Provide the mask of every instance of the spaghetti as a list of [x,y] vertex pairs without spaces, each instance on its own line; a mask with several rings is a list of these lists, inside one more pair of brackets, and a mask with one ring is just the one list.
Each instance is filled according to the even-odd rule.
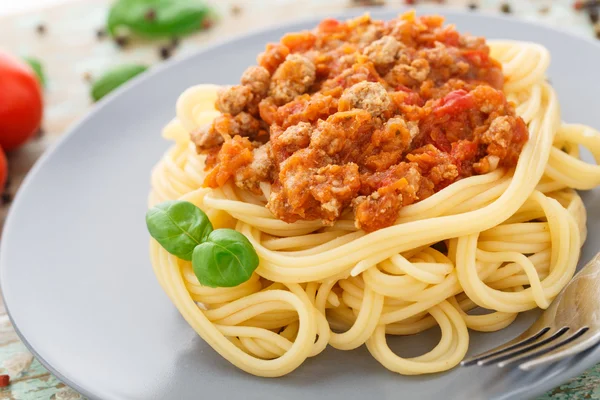
[[[229,182],[218,188],[205,188],[205,156],[197,154],[189,134],[221,114],[215,108],[218,86],[201,84],[184,91],[177,103],[177,116],[164,128],[163,137],[176,142],[153,170],[149,205],[172,199],[188,200],[206,212],[215,228],[235,228],[251,241],[260,259],[259,267],[247,282],[232,288],[201,287],[189,261],[177,259],[152,239],[150,248],[153,267],[160,284],[188,323],[213,348],[238,368],[255,375],[274,378],[292,372],[308,358],[318,355],[328,345],[340,350],[351,350],[365,344],[373,357],[389,370],[406,375],[433,373],[450,369],[463,360],[469,346],[469,329],[486,332],[500,330],[513,322],[518,313],[538,307],[545,308],[573,276],[586,234],[586,211],[575,189],[584,190],[600,186],[600,167],[579,160],[579,145],[586,147],[600,164],[600,133],[586,126],[560,122],[557,96],[544,77],[550,61],[548,51],[538,44],[497,40],[490,43],[492,57],[501,63],[507,80],[502,91],[516,106],[516,112],[528,126],[529,137],[514,169],[500,168],[488,173],[461,179],[423,200],[402,208],[394,225],[368,233],[356,228],[353,213],[346,213],[329,225],[317,220],[289,223],[276,218],[265,206],[272,187],[262,182],[262,195],[244,190]],[[401,358],[388,347],[387,335],[412,335],[439,325],[441,341],[428,353],[412,358]],[[468,312],[478,306],[491,311],[486,315],[472,315]]]

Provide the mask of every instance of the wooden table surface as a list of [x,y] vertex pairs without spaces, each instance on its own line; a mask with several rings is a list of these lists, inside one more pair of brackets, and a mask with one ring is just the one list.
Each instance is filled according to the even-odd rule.
[[[111,66],[126,62],[133,62],[154,65],[162,62],[161,49],[167,42],[135,42],[122,48],[97,32],[104,26],[109,0],[90,0],[69,3],[30,13],[0,18],[0,46],[20,56],[35,56],[43,62],[48,82],[45,92],[45,114],[42,133],[24,147],[8,155],[10,168],[8,185],[2,198],[4,202],[0,209],[0,226],[10,206],[10,201],[24,177],[35,161],[70,125],[93,107],[89,94],[90,81]],[[242,33],[252,29],[312,15],[331,13],[355,6],[362,1],[343,0],[215,0],[211,2],[219,16],[212,28],[181,41],[174,53],[178,55],[192,52],[218,38]],[[79,394],[56,379],[34,358],[15,333],[0,298],[0,374],[10,374],[11,386],[0,390],[0,399],[34,400],[39,399],[73,400],[82,398]],[[511,13],[516,18],[546,22],[588,37],[595,34],[587,14],[573,10],[573,0],[538,0],[509,2]],[[600,364],[578,377],[542,396],[538,400],[579,399],[600,399]],[[479,0],[477,13],[482,10],[498,12],[505,0]],[[466,8],[470,0],[449,0],[441,2],[449,7]],[[405,0],[370,0],[391,7],[404,5]],[[417,3],[440,3],[423,0]]]

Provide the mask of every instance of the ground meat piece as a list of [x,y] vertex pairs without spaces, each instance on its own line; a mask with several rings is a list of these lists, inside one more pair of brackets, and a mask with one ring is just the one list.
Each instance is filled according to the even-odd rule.
[[385,128],[390,131],[395,132],[396,135],[400,135],[402,142],[401,146],[407,149],[409,146],[413,138],[414,138],[419,134],[419,130],[418,123],[412,121],[406,122],[402,117],[398,116],[389,119],[385,124]]
[[357,62],[358,54],[359,53],[354,52],[353,53],[344,55],[345,56],[340,57],[337,61],[336,69],[340,72],[348,68],[350,68]]
[[287,222],[292,222],[302,219],[320,219],[326,224],[331,224],[350,203],[357,193],[360,187],[360,176],[358,172],[358,165],[351,163],[340,165],[331,164],[331,159],[322,150],[309,148],[305,148],[298,151],[282,163],[277,184],[273,186],[270,198],[267,207],[279,218]]
[[390,118],[382,128],[374,131],[371,137],[371,147],[378,149],[364,158],[364,165],[368,168],[374,171],[382,171],[399,162],[404,154],[410,147],[413,138],[417,136],[419,132],[419,128],[417,123],[413,121],[406,122],[401,116]]
[[270,150],[270,146],[268,142],[267,144],[253,149],[252,154],[252,162],[244,167],[237,170],[234,176],[234,183],[242,189],[248,190],[256,194],[261,194],[260,183],[270,180],[272,172],[274,169],[274,164],[269,154]]
[[283,131],[280,128],[271,130],[271,141],[273,156],[276,160],[278,164],[282,162],[292,154],[300,149],[307,147],[310,143],[310,139],[313,129],[312,124],[305,122],[301,122],[296,125],[292,125]]
[[363,44],[367,44],[372,42],[376,40],[378,38],[379,34],[379,30],[375,26],[371,25],[369,25],[358,35],[359,39],[359,43]]
[[374,116],[378,116],[388,109],[391,103],[390,98],[384,86],[379,83],[369,82],[360,82],[345,90],[338,103],[338,109],[341,111],[345,111],[357,108],[365,110],[369,112]]
[[263,67],[272,75],[278,67],[286,58],[290,52],[289,48],[283,44],[277,43],[271,43],[266,46],[265,52],[260,54],[257,59],[258,64]]
[[377,191],[358,204],[355,208],[355,223],[357,228],[370,232],[393,225],[398,217],[399,211],[402,206],[402,195],[391,192],[381,195]]
[[245,70],[241,78],[241,84],[250,88],[250,89],[257,97],[262,98],[267,94],[269,88],[270,76],[269,72],[266,68],[259,66],[251,66]]
[[356,196],[360,187],[360,178],[357,165],[353,163],[343,165],[329,165],[319,168],[313,176],[310,190],[312,195],[320,204],[322,215],[322,220],[327,223],[332,222],[339,217],[343,209],[350,204],[351,200]]
[[387,35],[373,42],[362,51],[376,66],[386,66],[394,62],[398,52],[403,45],[392,36]]
[[487,46],[484,38],[482,37],[473,36],[469,34],[462,34],[459,39],[459,45],[466,48],[471,49],[476,49],[487,48]]
[[488,130],[481,135],[481,139],[482,143],[487,144],[487,150],[488,154],[498,157],[502,166],[514,166],[518,160],[521,151],[524,144],[527,140],[528,136],[527,128],[523,121],[520,117],[510,116],[502,116],[494,119],[491,123]]
[[408,160],[415,163],[419,166],[419,172],[433,182],[435,190],[440,190],[452,183],[459,177],[459,171],[452,158],[448,153],[440,151],[434,146],[430,144],[422,148],[413,151],[406,156]]
[[346,89],[358,83],[365,82],[364,81],[385,83],[381,78],[373,63],[361,54],[357,59],[357,62],[350,67],[345,69],[336,76],[327,80],[322,84],[321,89],[323,91],[330,91],[338,89]]
[[233,117],[231,114],[224,114],[216,118],[213,122],[213,126],[214,130],[224,137],[242,136],[247,137],[253,140],[257,139],[261,135],[267,135],[266,131],[261,130],[261,125],[259,121],[247,112],[242,112]]
[[261,125],[260,121],[250,114],[245,112],[243,112],[237,115],[236,115],[234,119],[237,124],[236,125],[234,133],[241,136],[249,136],[252,140],[256,140],[261,134],[266,136],[267,132],[261,129]]
[[444,164],[439,164],[432,167],[427,176],[437,187],[436,189],[440,190],[447,186],[453,182],[458,178],[458,168],[453,163],[449,162]]
[[272,77],[269,90],[269,96],[272,97],[276,104],[281,105],[293,100],[297,96],[306,92],[315,81],[316,75],[316,69],[314,64],[308,58],[298,54],[290,54],[286,59],[277,69]]
[[510,142],[510,134],[512,130],[513,125],[510,116],[503,116],[494,119],[488,129],[481,137],[482,142],[488,144],[496,146],[500,149],[506,149]]
[[303,122],[315,123],[318,119],[325,119],[337,111],[337,99],[329,95],[323,95],[319,93],[312,96],[306,94],[299,96],[294,100],[278,108],[274,117],[274,121],[283,128]]
[[479,162],[473,164],[473,169],[476,173],[481,174],[485,174],[496,170],[499,165],[500,159],[498,156],[493,155],[489,155],[480,159]]
[[422,82],[426,79],[430,71],[430,67],[428,61],[425,59],[417,59],[413,61],[408,69],[408,75],[413,79],[418,82]]
[[[437,69],[448,68],[457,63],[459,57],[459,53],[454,48],[448,47],[442,43],[437,42],[434,47],[425,49],[420,53],[433,67]],[[443,77],[448,79],[449,77]]]
[[[423,200],[434,192],[428,188],[432,187],[431,182],[428,178],[423,176],[415,166],[411,163],[400,163],[400,169],[405,169],[404,176],[408,183],[406,186],[402,186],[399,190],[402,195],[403,206],[407,206],[419,200]],[[408,165],[408,167],[404,167],[404,165]],[[380,192],[383,189],[379,189]]]
[[294,222],[301,219],[308,220],[313,220],[321,217],[321,205],[313,196],[310,189],[315,171],[320,167],[331,163],[331,159],[323,151],[309,148],[299,150],[281,163],[278,178],[272,188],[270,197],[267,207],[274,215],[286,222]]
[[371,116],[367,111],[355,109],[354,110],[336,113],[332,115],[325,121],[319,121],[316,128],[312,133],[310,147],[322,150],[328,155],[337,159],[341,162],[348,159],[357,159],[361,154],[360,144],[369,139],[369,133],[373,129]]
[[236,115],[243,111],[246,106],[252,101],[253,97],[252,91],[249,87],[240,85],[224,87],[219,90],[216,104],[216,108],[223,113],[226,113]]
[[274,102],[272,98],[268,97],[259,102],[258,109],[260,118],[267,124],[270,125],[276,123],[277,114],[278,108]]
[[217,132],[214,128],[213,124],[209,123],[195,130],[190,133],[190,138],[192,142],[196,145],[196,149],[198,153],[203,153],[210,149],[220,146],[224,142],[222,135]]
[[430,72],[430,67],[428,61],[422,58],[413,60],[410,64],[397,64],[391,69],[385,77],[386,82],[394,87],[401,86],[413,87],[426,80]]
[[260,118],[260,116],[259,105],[262,99],[258,96],[257,95],[253,95],[253,97],[251,101],[247,104],[245,110],[251,115],[255,117]]
[[473,166],[480,152],[478,144],[470,140],[459,140],[451,144],[451,148],[450,157],[453,159],[456,166],[460,177],[468,177],[473,175]]
[[293,146],[297,148],[297,149],[307,147],[310,142],[310,136],[313,129],[311,124],[305,122],[301,122],[296,125],[291,126],[286,129],[281,136],[278,137],[278,141],[284,145],[289,146]]
[[[430,186],[424,181],[429,181],[420,173],[418,164],[415,163],[401,162],[384,171],[371,174],[366,173],[361,175],[361,186],[360,193],[367,196],[375,191],[382,193],[393,191],[403,195],[402,204],[407,205],[414,203],[415,201],[424,199],[426,197],[419,197],[419,191],[423,185]],[[407,184],[405,186],[403,180],[406,180]]]
[[218,154],[216,164],[212,170],[208,173],[204,181],[204,187],[217,188],[223,186],[230,178],[236,174],[238,170],[245,167],[251,163],[253,159],[253,147],[247,137],[235,136],[233,138],[225,141]]

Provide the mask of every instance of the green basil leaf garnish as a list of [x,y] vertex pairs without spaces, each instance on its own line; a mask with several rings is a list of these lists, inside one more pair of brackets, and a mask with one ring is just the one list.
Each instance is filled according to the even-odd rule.
[[25,56],[24,61],[28,63],[35,73],[41,86],[44,87],[46,86],[46,81],[45,76],[41,62],[37,59],[30,57],[26,57]]
[[259,258],[253,246],[245,236],[237,231],[230,229],[219,229],[210,233],[206,241],[195,248],[193,252],[192,263],[194,272],[201,284],[210,287],[234,287],[248,280],[259,264]]
[[203,0],[118,0],[113,3],[108,16],[107,30],[114,38],[120,30],[124,29],[131,33],[141,36],[150,37],[170,37],[187,35],[203,28],[205,18],[209,17],[210,9]]
[[231,229],[220,229],[214,230],[210,221],[202,210],[190,202],[176,200],[161,203],[151,208],[146,215],[147,227],[152,237],[168,252],[184,260],[192,261],[193,270],[200,283],[205,286],[214,287],[233,287],[247,281],[252,275],[259,263],[259,258],[253,246],[247,238],[239,232]]
[[115,89],[139,74],[147,70],[147,66],[135,64],[124,64],[108,71],[92,84],[91,95],[94,101],[97,101]]
[[203,211],[192,203],[185,201],[166,201],[155,206],[148,210],[146,214],[146,222],[148,230],[153,238],[157,240],[166,251],[182,259],[190,261],[194,252],[194,248],[208,238],[213,229],[211,222]]

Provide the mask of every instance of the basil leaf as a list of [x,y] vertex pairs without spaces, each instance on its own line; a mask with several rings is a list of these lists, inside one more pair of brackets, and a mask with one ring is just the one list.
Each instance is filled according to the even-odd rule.
[[232,229],[219,229],[210,233],[206,241],[198,245],[193,251],[192,264],[194,272],[201,284],[210,287],[234,287],[248,280],[260,262],[258,256],[250,241],[242,234]]
[[192,255],[195,247],[207,239],[213,230],[212,224],[204,212],[192,203],[185,201],[166,201],[151,208],[146,214],[146,222],[148,230],[152,237],[160,243],[162,247],[170,253],[184,260],[192,261]]
[[125,64],[110,70],[93,83],[91,90],[91,96],[95,102],[97,101],[115,89],[139,74],[147,70],[147,66],[135,64]]
[[109,13],[107,23],[107,30],[114,37],[124,28],[134,34],[147,37],[164,37],[183,36],[194,32],[203,28],[204,20],[208,17],[210,10],[203,0],[117,0],[112,6]]
[[44,87],[46,86],[46,81],[45,76],[41,62],[37,59],[29,57],[24,57],[24,61],[28,63],[35,73],[41,86]]

